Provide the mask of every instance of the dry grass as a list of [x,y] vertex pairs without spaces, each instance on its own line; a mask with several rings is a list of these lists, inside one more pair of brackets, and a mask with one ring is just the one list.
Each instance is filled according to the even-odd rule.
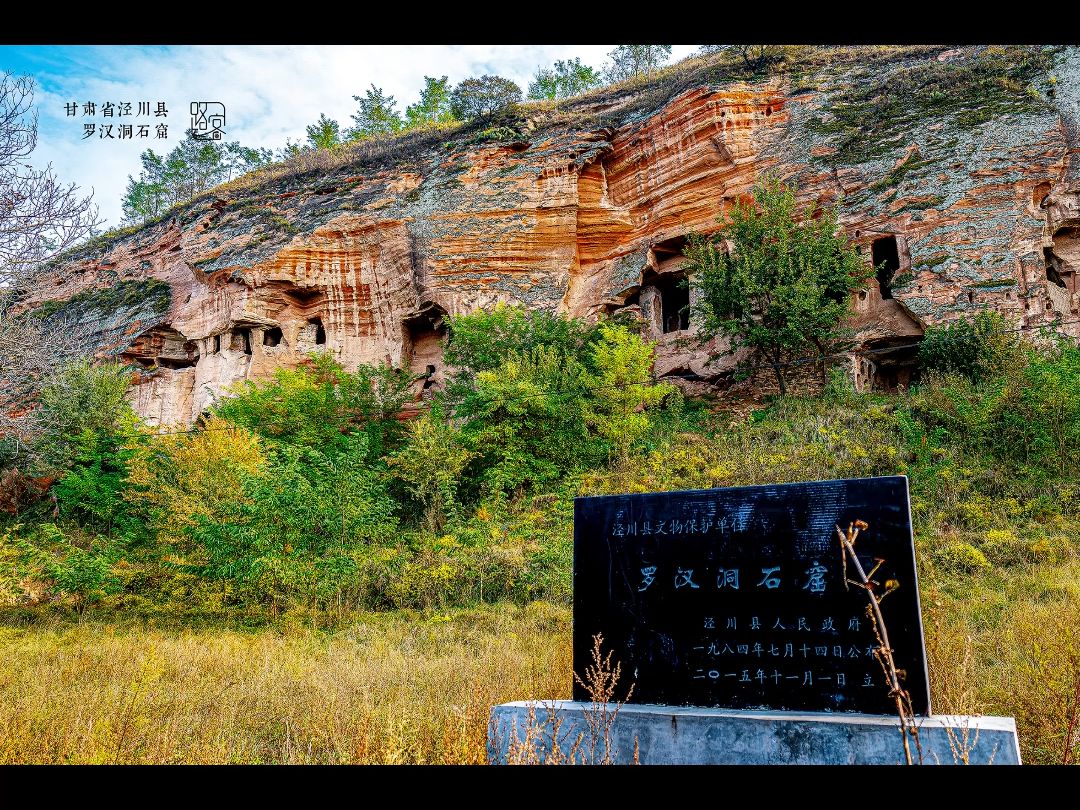
[[1006,715],[1016,718],[1023,761],[1032,764],[1076,764],[1080,758],[1080,591],[1080,561],[1072,560],[1063,563],[1031,565],[1008,572],[982,571],[944,581],[930,576],[923,586],[923,607],[933,704],[936,713]]
[[[250,631],[221,628],[161,629],[152,624],[107,625],[101,619],[0,627],[0,763],[484,763],[489,707],[505,701],[569,698],[572,678],[570,608],[536,603],[522,609],[508,604],[427,616],[411,612],[371,615],[329,632],[296,623]],[[935,712],[1016,716],[1023,759],[1030,763],[1076,763],[1080,755],[1080,560],[1004,572],[988,571],[946,578],[924,567],[923,606]]]
[[300,627],[242,632],[231,630],[174,630],[94,624],[0,629],[0,763],[484,763],[489,706],[514,699],[569,697],[571,672],[569,610],[540,603],[521,608],[506,605],[428,618],[403,614],[375,616],[331,633]]

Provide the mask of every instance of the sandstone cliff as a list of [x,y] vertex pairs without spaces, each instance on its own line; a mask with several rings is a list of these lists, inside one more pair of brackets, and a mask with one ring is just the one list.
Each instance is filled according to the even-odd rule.
[[342,363],[385,362],[429,373],[438,385],[445,317],[506,301],[593,318],[623,310],[643,319],[659,350],[656,372],[700,388],[717,383],[732,360],[709,361],[717,348],[698,341],[679,280],[681,248],[688,232],[715,230],[719,214],[769,170],[797,183],[804,200],[840,206],[842,225],[871,261],[889,268],[855,300],[861,352],[852,359],[859,383],[889,387],[905,381],[912,350],[874,353],[916,341],[926,326],[990,307],[1024,326],[1047,324],[1080,336],[1075,277],[1080,260],[1080,168],[1076,136],[1080,112],[1080,49],[878,48],[811,56],[754,77],[706,58],[637,88],[605,90],[555,109],[535,106],[506,121],[385,145],[378,158],[222,187],[134,233],[87,247],[53,267],[46,283],[20,302],[24,308],[46,307],[57,323],[73,316],[93,325],[98,356],[116,356],[140,368],[133,404],[151,422],[189,424],[232,384],[301,362],[310,351],[331,351]]

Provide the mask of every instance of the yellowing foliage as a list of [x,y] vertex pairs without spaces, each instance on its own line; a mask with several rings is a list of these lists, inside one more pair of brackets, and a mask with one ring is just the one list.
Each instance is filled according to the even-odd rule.
[[129,468],[125,498],[149,511],[154,529],[161,533],[162,539],[181,544],[185,528],[196,525],[200,517],[215,518],[223,514],[223,507],[241,498],[243,477],[257,475],[264,467],[266,460],[258,437],[246,429],[215,418],[204,429],[197,432],[159,435],[137,446]]

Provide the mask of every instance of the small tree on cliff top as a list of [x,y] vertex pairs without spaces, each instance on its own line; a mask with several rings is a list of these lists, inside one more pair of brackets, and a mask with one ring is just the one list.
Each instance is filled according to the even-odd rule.
[[477,78],[469,78],[458,84],[450,96],[450,110],[458,120],[469,121],[478,118],[490,116],[513,104],[521,102],[522,94],[520,87],[511,80],[498,76],[487,75]]
[[721,230],[711,237],[692,236],[685,251],[687,272],[700,290],[705,336],[722,335],[731,339],[731,352],[743,347],[753,350],[751,364],[767,364],[774,370],[781,396],[786,394],[786,365],[797,356],[816,353],[823,357],[832,353],[847,331],[842,323],[850,313],[850,294],[868,278],[871,271],[838,227],[835,209],[811,207],[801,219],[797,217],[795,188],[772,178],[754,188],[752,205],[739,200],[723,222]]

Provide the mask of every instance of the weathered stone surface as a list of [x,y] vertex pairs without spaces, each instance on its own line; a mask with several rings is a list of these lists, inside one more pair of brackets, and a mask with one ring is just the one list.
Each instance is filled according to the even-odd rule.
[[[557,742],[564,758],[579,739],[577,762],[601,763],[606,755],[617,764],[631,764],[636,754],[640,764],[745,764],[903,764],[905,760],[898,718],[879,715],[736,710],[650,705],[622,705],[614,715],[615,706],[596,707],[591,704],[563,700],[507,703],[492,708],[489,762],[503,764],[513,746],[520,757],[529,748],[533,759],[543,760],[552,747],[552,716],[559,720]],[[923,764],[1022,764],[1013,718],[933,715],[917,718]],[[604,739],[603,724],[610,719],[610,729]]]
[[[187,424],[237,380],[264,377],[280,366],[296,366],[312,350],[330,351],[349,368],[361,362],[387,362],[443,378],[438,340],[445,334],[441,318],[508,301],[589,318],[623,309],[645,321],[647,335],[658,342],[657,374],[674,376],[690,390],[706,390],[732,368],[736,358],[713,359],[722,345],[702,343],[678,312],[687,303],[674,292],[685,235],[716,230],[718,217],[768,171],[798,182],[802,201],[839,205],[842,226],[871,260],[874,240],[895,239],[898,264],[887,288],[874,281],[856,296],[856,326],[862,346],[880,349],[913,343],[927,325],[962,317],[982,308],[997,309],[1023,326],[1050,325],[1079,336],[1075,277],[1080,261],[1080,186],[1076,136],[1080,104],[1080,49],[1062,49],[1054,58],[1054,96],[1037,101],[1028,93],[988,111],[960,124],[963,102],[929,118],[899,115],[894,134],[861,154],[830,129],[852,85],[888,82],[905,71],[959,69],[986,55],[980,48],[940,49],[862,66],[822,67],[810,75],[690,86],[649,110],[633,112],[636,90],[614,100],[578,102],[582,124],[529,122],[512,138],[492,142],[448,135],[445,144],[401,157],[396,168],[345,168],[322,175],[290,178],[238,193],[203,196],[164,221],[62,264],[23,305],[33,307],[128,283],[161,282],[170,288],[167,310],[133,307],[97,313],[99,356],[117,355],[144,368],[133,396],[136,409],[151,421]],[[854,360],[861,380],[889,387],[905,383],[897,352]]]

